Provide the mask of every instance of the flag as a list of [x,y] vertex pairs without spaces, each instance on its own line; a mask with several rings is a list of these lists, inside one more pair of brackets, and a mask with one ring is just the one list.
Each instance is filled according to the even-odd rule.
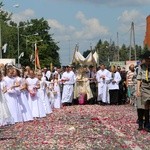
[[31,54],[30,57],[30,62],[33,62],[34,58],[33,60],[33,54]]
[[24,52],[23,52],[19,55],[19,59],[24,56]]
[[38,50],[36,42],[35,45],[35,71],[37,69],[41,69],[40,64]]
[[5,52],[6,54],[7,47],[7,43],[5,43],[2,48],[4,54]]
[[50,70],[53,71],[53,63],[50,63]]

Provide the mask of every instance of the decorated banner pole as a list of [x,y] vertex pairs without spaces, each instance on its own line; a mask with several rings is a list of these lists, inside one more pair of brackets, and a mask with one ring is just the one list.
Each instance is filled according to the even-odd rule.
[[36,41],[35,43],[35,70],[40,69],[41,69],[40,65],[39,56],[37,45]]

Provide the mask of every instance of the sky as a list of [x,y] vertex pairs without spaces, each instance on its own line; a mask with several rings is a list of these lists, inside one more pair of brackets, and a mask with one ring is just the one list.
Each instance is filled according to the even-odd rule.
[[[99,40],[106,41],[104,40],[113,41],[117,44],[117,40],[120,47],[123,44],[130,45],[131,22],[134,22],[135,34],[135,43],[139,45],[143,46],[143,42],[145,34],[146,28],[146,18],[150,13],[150,0],[3,0],[3,9],[9,12],[13,13],[12,19],[16,22],[29,20],[32,19],[38,19],[43,18],[48,21],[49,25],[51,28],[49,32],[54,35],[51,37],[57,42],[60,49],[59,51],[61,64],[66,65],[70,64],[74,51],[76,44],[78,44],[80,53],[82,53],[88,49],[94,48]],[[17,5],[20,7],[13,7]],[[117,38],[117,32],[118,34],[118,41]]]

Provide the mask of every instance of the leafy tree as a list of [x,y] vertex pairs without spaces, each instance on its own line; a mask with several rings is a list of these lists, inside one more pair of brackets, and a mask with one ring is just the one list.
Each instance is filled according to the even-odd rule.
[[83,56],[86,58],[89,54],[91,51],[92,50],[88,50],[83,52]]
[[[19,34],[19,51],[20,55],[23,51],[25,55],[20,60],[21,65],[25,66],[29,64],[33,68],[34,64],[33,60],[30,60],[31,55],[34,55],[34,45],[36,42],[39,50],[39,55],[41,66],[42,67],[46,66],[49,67],[51,62],[55,66],[60,66],[60,62],[59,55],[58,50],[59,52],[59,48],[57,44],[54,39],[53,39],[51,34],[49,34],[49,30],[51,29],[47,21],[43,19],[45,18],[37,19],[32,19],[25,22],[19,22],[19,24],[15,23],[16,22],[11,21],[11,15],[13,15],[3,11],[2,11],[1,15],[1,19],[0,19],[2,27],[2,46],[5,42],[6,43],[8,44],[7,51],[6,53],[3,53],[3,58],[14,58],[18,61],[18,32]],[[0,2],[0,9],[3,5],[2,2],[1,4]],[[42,39],[42,42],[38,42],[41,41]],[[32,24],[32,26],[29,25]]]
[[[59,52],[59,46],[58,48],[57,44],[49,33],[50,28],[47,21],[43,18],[39,19],[33,19],[29,22],[26,24],[32,24],[32,26],[28,26],[23,32],[28,38],[27,40],[29,41],[28,45],[28,49],[26,51],[26,57],[29,57],[25,59],[28,60],[29,63],[29,59],[31,55],[32,53],[33,55],[33,47],[34,43],[38,43],[37,44],[39,50],[39,54],[40,62],[42,67],[47,66],[49,67],[51,62],[55,66],[59,66],[60,64],[59,55],[58,50]],[[23,43],[22,46],[23,49],[26,42],[24,40],[24,44]],[[34,34],[39,34],[36,36],[34,36]],[[25,65],[28,62],[24,62]],[[28,35],[32,35],[30,36],[28,37]],[[42,42],[38,42],[41,41],[42,39]],[[23,59],[22,62],[23,64]]]

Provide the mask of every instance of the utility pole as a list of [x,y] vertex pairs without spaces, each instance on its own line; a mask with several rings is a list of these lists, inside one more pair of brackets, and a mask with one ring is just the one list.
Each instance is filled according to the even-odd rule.
[[132,46],[133,43],[133,46],[135,54],[135,61],[136,59],[136,54],[137,56],[136,52],[135,41],[135,34],[134,27],[134,23],[132,21],[131,26],[130,39],[130,47],[129,56],[129,60],[131,60],[131,56]]
[[117,31],[117,46],[118,58],[118,62],[120,60],[119,49],[119,36]]
[[110,37],[110,40],[108,50],[108,64],[110,61],[110,55],[111,49],[112,39]]
[[135,44],[135,36],[134,23],[133,23],[132,27],[133,25],[132,29],[133,27],[133,46],[135,54],[135,60],[135,62],[137,58],[136,57],[137,57]]
[[69,42],[69,64],[71,63],[70,60],[71,62],[71,58],[70,54],[71,56],[70,45],[70,39],[68,40]]
[[90,43],[90,49],[92,53],[92,43]]

